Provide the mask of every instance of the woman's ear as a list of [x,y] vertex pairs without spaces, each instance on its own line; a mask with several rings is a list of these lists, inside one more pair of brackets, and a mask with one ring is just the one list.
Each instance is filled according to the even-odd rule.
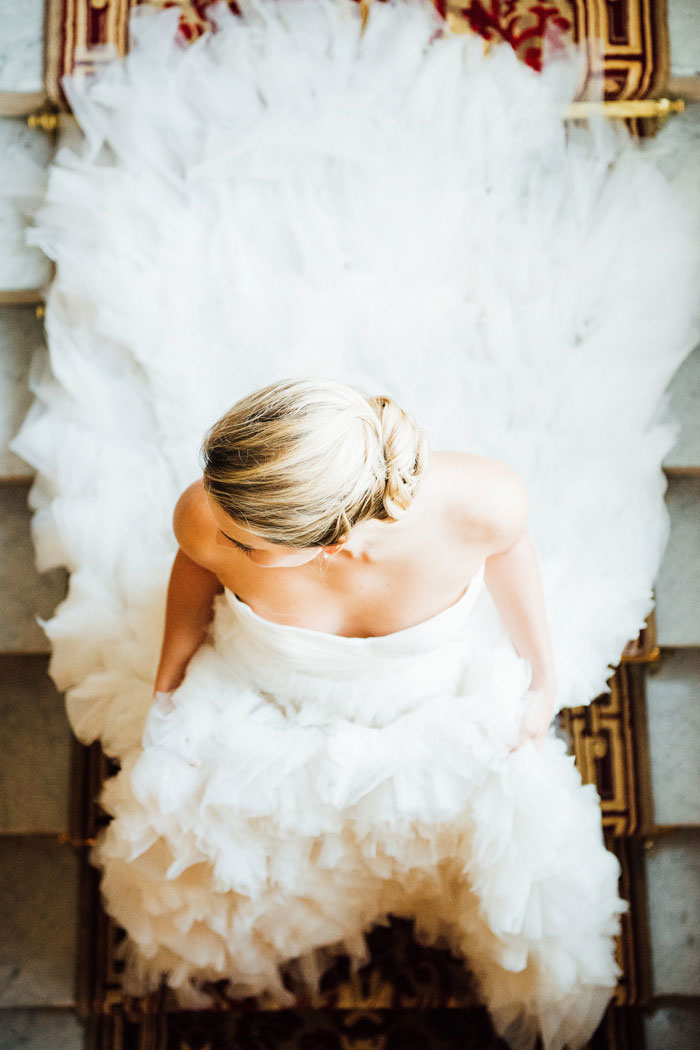
[[342,541],[335,544],[324,546],[322,548],[323,552],[328,555],[334,554],[338,552],[344,545]]

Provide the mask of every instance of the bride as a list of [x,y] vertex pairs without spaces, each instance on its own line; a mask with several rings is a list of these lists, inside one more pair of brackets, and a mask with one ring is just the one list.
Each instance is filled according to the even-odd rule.
[[577,55],[559,56],[536,75],[505,46],[485,56],[479,38],[450,34],[427,0],[392,0],[374,5],[365,32],[353,0],[248,0],[241,17],[212,5],[216,29],[185,49],[176,40],[178,11],[132,10],[129,56],[62,84],[84,135],[63,140],[29,239],[57,263],[46,297],[47,352],[39,348],[31,375],[35,401],[13,448],[38,471],[31,495],[37,564],[70,570],[69,594],[44,626],[52,647],[50,670],[77,736],[119,760],[99,799],[112,818],[92,850],[107,909],[126,930],[124,988],[137,995],[167,980],[185,1007],[208,1005],[205,982],[226,979],[232,994],[288,1002],[279,967],[294,959],[313,986],[327,952],[341,949],[358,965],[366,959],[365,930],[388,915],[413,917],[419,938],[465,957],[500,1033],[516,1048],[581,1046],[595,1028],[615,985],[614,940],[621,910],[617,859],[603,847],[598,797],[548,726],[555,709],[595,698],[653,607],[652,589],[669,531],[661,464],[679,429],[664,413],[664,386],[699,338],[700,226],[695,187],[700,149],[675,126],[642,149],[611,124],[564,127],[561,111],[580,79]]
[[243,399],[214,426],[204,447],[204,479],[188,487],[176,506],[174,525],[179,547],[170,579],[165,639],[155,686],[161,697],[181,684],[187,662],[206,634],[214,595],[226,588],[270,620],[340,636],[365,637],[395,633],[458,601],[468,581],[481,570],[516,643],[533,667],[532,689],[540,695],[529,704],[524,732],[541,742],[552,717],[556,688],[550,641],[544,619],[544,600],[533,548],[525,529],[527,498],[523,480],[504,463],[467,453],[434,453],[430,457],[425,432],[388,397],[367,398],[346,386],[329,381],[306,379],[275,384]]
[[[238,991],[284,994],[278,965],[297,957],[314,981],[314,954],[336,944],[358,962],[366,956],[361,936],[372,922],[393,915],[415,916],[420,937],[443,940],[468,959],[499,1029],[523,1046],[542,1029],[553,1047],[591,1030],[615,983],[612,935],[624,904],[617,896],[618,861],[603,846],[595,791],[582,787],[560,740],[546,736],[557,689],[536,558],[525,528],[527,499],[524,481],[506,463],[472,454],[430,452],[423,429],[388,396],[369,397],[337,381],[305,378],[274,383],[241,399],[209,431],[203,444],[204,477],[187,488],[175,507],[174,528],[179,547],[170,576],[163,647],[142,752],[106,790],[113,819],[96,851],[107,907],[133,938],[131,963],[182,988],[191,977],[226,977]],[[496,650],[473,615],[480,591],[486,582],[521,654]]]

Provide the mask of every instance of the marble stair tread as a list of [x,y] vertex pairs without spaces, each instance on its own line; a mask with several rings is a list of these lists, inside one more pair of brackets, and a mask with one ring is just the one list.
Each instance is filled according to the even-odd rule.
[[9,1009],[0,1011],[0,1050],[82,1050],[85,1042],[84,1028],[71,1010],[43,1009]]
[[27,226],[32,224],[34,211],[41,201],[45,192],[46,170],[53,155],[54,147],[52,139],[39,129],[28,128],[25,117],[0,117],[0,172],[3,190],[0,196],[0,290],[34,289],[45,284],[52,275],[52,263],[37,246],[25,244],[25,233]]
[[43,322],[37,318],[34,306],[0,306],[0,477],[32,477],[33,469],[8,448],[9,443],[16,434],[32,403],[32,394],[27,385],[32,357],[36,347],[44,344]]
[[25,289],[4,290],[0,289],[0,307],[9,306],[25,305],[29,304],[35,307],[44,303],[45,297],[45,292],[43,288],[29,288]]
[[0,19],[2,23],[2,33],[0,37],[0,93],[41,91],[43,87],[43,36],[45,0],[0,0]]
[[670,41],[671,71],[674,76],[696,76],[700,74],[700,6],[696,0],[668,0],[668,22]]
[[700,1045],[700,1005],[692,1003],[685,1006],[663,1007],[644,1018],[645,1050],[696,1050]]
[[46,656],[0,655],[0,724],[2,728],[2,763],[0,767],[0,834],[67,833],[69,828],[69,808],[71,777],[72,738],[61,695],[57,692],[47,673],[47,660]]
[[670,534],[655,585],[657,638],[658,644],[663,647],[700,646],[700,561],[697,556],[700,549],[700,476],[692,477],[669,477],[665,497],[670,515]]
[[75,1004],[75,980],[78,910],[79,860],[76,850],[45,836],[8,836],[3,838],[0,854],[0,913],[3,917],[3,930],[0,942],[0,1009],[42,1006],[69,1007]]
[[669,414],[680,422],[681,429],[674,446],[667,454],[663,462],[663,468],[675,471],[700,471],[700,345],[685,360],[675,374],[668,388],[671,398],[669,409]]
[[662,650],[662,656],[658,670],[649,672],[646,679],[646,700],[650,759],[655,823],[659,825],[700,825],[700,648]]
[[700,938],[700,828],[675,830],[658,835],[650,841],[645,855],[654,996],[700,996],[700,968],[698,964],[698,945]]
[[0,550],[4,551],[0,563],[0,653],[45,653],[49,651],[49,643],[35,617],[49,618],[66,592],[66,573],[60,568],[41,575],[36,570],[30,531],[31,512],[27,504],[27,487],[23,485],[2,484],[0,488]]

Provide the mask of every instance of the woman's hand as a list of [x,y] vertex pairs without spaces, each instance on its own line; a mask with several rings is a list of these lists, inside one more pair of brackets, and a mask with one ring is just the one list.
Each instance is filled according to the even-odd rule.
[[170,691],[158,691],[154,692],[154,705],[161,714],[166,714],[173,710],[175,706],[172,700],[174,690]]
[[529,739],[533,741],[538,748],[542,747],[554,713],[555,701],[557,693],[557,687],[554,682],[535,689],[529,689],[525,697],[525,706],[519,735],[511,753],[519,748]]
[[[163,732],[165,728],[167,740],[168,721],[169,717],[176,708],[172,698],[175,690],[170,691],[155,691],[142,737],[142,745],[144,749],[152,746],[163,747]],[[193,767],[201,766],[200,760],[186,762]],[[184,756],[177,744],[174,749],[180,757]],[[165,744],[166,748],[170,749],[170,744]]]
[[173,691],[155,691],[152,700],[142,737],[142,747],[149,747],[156,742],[158,731],[163,722],[175,708],[172,698]]

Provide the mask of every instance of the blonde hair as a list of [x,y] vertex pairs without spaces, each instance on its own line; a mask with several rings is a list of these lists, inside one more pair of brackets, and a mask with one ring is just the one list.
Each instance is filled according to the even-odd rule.
[[300,548],[331,545],[346,538],[353,526],[365,519],[396,520],[409,508],[425,473],[429,457],[428,441],[422,428],[388,396],[368,397],[357,389],[329,380],[314,377],[276,382],[241,399],[211,427],[202,445],[204,486],[230,517],[269,542]]

